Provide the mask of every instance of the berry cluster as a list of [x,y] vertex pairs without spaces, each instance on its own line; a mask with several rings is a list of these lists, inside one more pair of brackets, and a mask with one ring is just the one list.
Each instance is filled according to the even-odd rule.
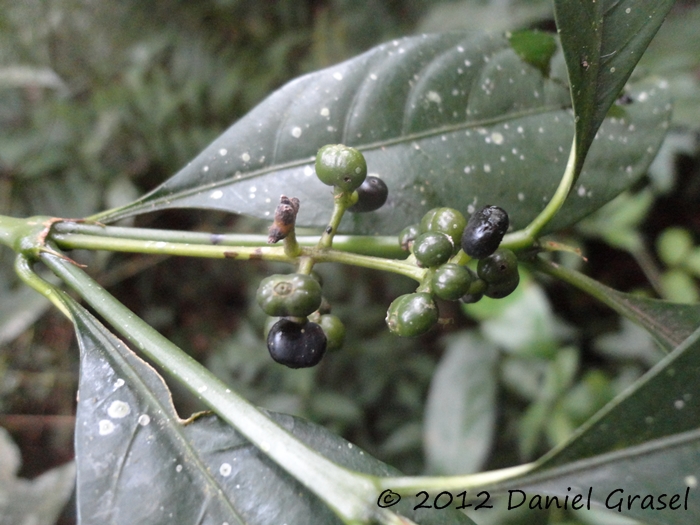
[[[272,275],[262,280],[257,291],[257,301],[262,310],[270,316],[267,333],[267,344],[271,357],[277,362],[292,368],[312,367],[319,363],[328,348],[330,350],[341,347],[345,336],[345,327],[337,316],[330,314],[330,305],[322,295],[321,278],[307,266],[308,273],[295,273],[287,275]],[[347,201],[352,203],[344,211],[363,213],[378,210],[388,199],[388,187],[379,177],[367,176],[367,167],[364,157],[358,150],[342,145],[326,145],[318,151],[315,167],[318,178],[326,185],[333,186],[336,197],[348,197]],[[270,242],[275,242],[293,236],[294,220],[299,207],[299,201],[282,196],[270,235]]]
[[[425,281],[415,293],[402,295],[392,302],[387,312],[386,322],[391,332],[401,336],[415,337],[426,332],[439,320],[434,297],[452,301],[459,300],[464,303],[478,302],[484,295],[491,298],[502,298],[513,292],[520,283],[516,256],[510,249],[498,248],[509,226],[508,214],[498,206],[486,206],[473,214],[468,222],[459,211],[451,208],[435,208],[426,213],[419,224],[408,226],[399,233],[399,242],[403,249],[412,252],[417,264],[429,270]],[[461,248],[466,255],[478,261],[475,271],[464,265],[450,262]]]
[[[419,224],[408,226],[399,235],[399,242],[404,250],[412,252],[406,263],[426,269],[416,292],[400,296],[392,302],[387,311],[386,322],[391,332],[401,336],[414,337],[426,333],[439,319],[435,298],[472,304],[483,297],[502,298],[513,292],[519,284],[518,262],[514,252],[499,246],[509,226],[508,213],[496,206],[486,206],[472,215],[468,222],[458,210],[444,207],[433,209],[426,213]],[[321,279],[313,270],[314,256],[301,257],[294,234],[294,223],[300,200],[282,196],[270,232],[270,242],[285,241],[285,252],[299,259],[298,273],[269,276],[261,282],[257,292],[257,303],[270,317],[267,339],[268,350],[274,360],[291,368],[309,367],[318,364],[327,350],[340,347],[346,331],[340,319],[330,313],[330,306],[323,296]],[[339,144],[323,146],[318,152],[315,163],[316,173],[321,182],[332,187],[335,201],[333,216],[317,246],[318,250],[329,249],[343,212],[363,213],[376,211],[388,200],[388,188],[380,178],[367,175],[367,166],[364,156],[358,150]],[[465,266],[470,259],[478,260],[475,270]]]

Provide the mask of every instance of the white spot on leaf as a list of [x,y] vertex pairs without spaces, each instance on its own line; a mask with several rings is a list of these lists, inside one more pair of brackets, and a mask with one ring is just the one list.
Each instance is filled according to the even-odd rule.
[[226,477],[230,475],[232,471],[232,466],[228,463],[222,463],[219,469],[219,473],[223,476]]
[[99,430],[99,434],[103,436],[111,434],[115,429],[115,426],[111,421],[107,420],[101,420],[98,425]]
[[217,200],[223,197],[223,191],[219,190],[215,190],[210,194],[210,198],[216,200]]
[[126,402],[118,400],[114,400],[110,405],[107,410],[108,415],[112,418],[122,418],[127,416],[131,411],[129,406]]

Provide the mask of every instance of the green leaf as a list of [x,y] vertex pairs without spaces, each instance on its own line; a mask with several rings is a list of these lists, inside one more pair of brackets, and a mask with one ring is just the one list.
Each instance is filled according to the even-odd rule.
[[495,365],[499,350],[473,333],[465,332],[447,340],[447,347],[432,379],[427,401],[424,426],[426,459],[429,471],[442,474],[463,474],[478,471],[484,464],[490,451],[495,430],[496,408],[496,386],[497,382]]
[[557,43],[554,37],[547,33],[523,30],[514,32],[507,35],[511,45],[516,52],[523,60],[539,69],[544,76],[548,76],[550,72],[550,63],[552,58],[557,50]]
[[[74,319],[81,350],[80,395],[76,426],[76,454],[78,470],[78,503],[81,520],[92,522],[98,518],[114,523],[205,523],[278,524],[341,523],[332,511],[300,483],[214,414],[199,414],[185,421],[179,419],[172,405],[169,391],[160,376],[73,300],[65,299]],[[269,413],[270,417],[287,431],[311,447],[346,468],[376,475],[393,475],[396,471],[324,428],[291,416]],[[399,509],[424,524],[473,523],[457,511],[412,513],[409,506]]]
[[[574,126],[561,51],[551,59],[552,77],[545,77],[540,69],[521,59],[505,36],[471,33],[452,33],[409,37],[384,44],[336,66],[298,78],[270,96],[229,129],[173,177],[135,203],[93,217],[104,222],[151,211],[176,207],[215,209],[270,219],[281,194],[301,198],[298,225],[326,227],[333,201],[330,189],[315,178],[312,159],[320,145],[339,142],[359,148],[366,156],[369,172],[383,178],[391,192],[386,206],[370,214],[347,214],[340,229],[357,234],[396,233],[435,206],[449,206],[468,212],[481,205],[496,204],[508,210],[514,228],[524,227],[542,210],[555,191],[567,162]],[[605,121],[574,195],[548,226],[551,231],[569,225],[603,205],[630,185],[646,170],[665,133],[671,107],[667,96],[657,83],[648,82],[631,89],[637,102],[621,108],[619,117]]]
[[[674,0],[612,0],[584,1],[554,0],[555,16],[567,67],[576,121],[576,159],[575,174],[579,173],[599,127],[614,102],[620,94],[634,68],[674,4]],[[632,94],[632,100],[641,100],[641,94]]]
[[4,428],[0,428],[0,523],[4,525],[25,524],[49,525],[55,523],[61,511],[72,494],[75,481],[75,464],[71,462],[52,469],[32,480],[21,479],[16,477],[18,471],[20,467],[20,451]]
[[[519,479],[507,483],[508,487],[516,487],[522,490],[571,497],[592,488],[592,501],[604,506],[608,495],[617,489],[625,491],[614,494],[609,503],[614,504],[622,496],[624,501],[621,513],[653,523],[674,525],[693,524],[700,520],[700,505],[698,501],[698,477],[700,470],[700,431],[697,424],[700,419],[700,384],[697,380],[700,369],[700,328],[626,391],[610,403],[580,428],[568,442],[540,460],[534,470]],[[641,508],[642,498],[651,493],[657,503],[659,494],[667,494],[667,505],[672,494],[680,494],[680,504],[684,503],[686,489],[689,493],[687,510],[654,510]],[[627,495],[641,495],[631,509],[627,508]]]
[[533,267],[543,272],[563,280],[587,292],[622,315],[649,331],[661,347],[669,351],[680,344],[700,326],[700,304],[681,304],[668,301],[637,296],[617,291],[598,282],[578,272],[555,263],[539,259]]

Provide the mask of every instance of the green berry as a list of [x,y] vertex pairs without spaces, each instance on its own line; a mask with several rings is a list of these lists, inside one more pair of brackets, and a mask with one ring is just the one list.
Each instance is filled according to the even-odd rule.
[[272,326],[267,337],[267,344],[270,355],[277,362],[292,368],[302,368],[314,366],[320,362],[327,348],[327,340],[323,330],[318,324],[311,322],[299,323],[286,319],[281,319]]
[[445,234],[437,232],[427,232],[418,236],[414,242],[413,247],[413,251],[414,255],[420,264],[425,267],[431,267],[438,266],[446,262],[451,256],[453,252],[453,245],[450,237]]
[[320,284],[312,276],[301,274],[293,274],[285,275],[275,274],[262,280],[258,288],[256,296],[258,303],[264,312],[271,316],[280,317],[290,316],[297,317],[306,317],[319,308],[322,301],[322,293]]
[[478,276],[489,284],[502,283],[502,282],[511,281],[514,277],[518,275],[518,262],[514,252],[508,249],[500,248],[490,255],[480,260],[477,266],[477,272]]
[[455,264],[448,263],[437,268],[431,279],[432,292],[439,298],[447,300],[456,300],[465,295],[469,290],[474,278],[470,270],[465,267]]
[[363,183],[357,188],[358,195],[358,199],[355,204],[349,207],[347,211],[356,213],[372,212],[382,207],[385,203],[388,197],[388,188],[385,182],[380,178],[373,176],[367,176]]
[[406,227],[400,232],[398,237],[399,243],[401,247],[404,251],[409,251],[413,243],[420,233],[420,229],[418,224],[414,224]]
[[332,144],[321,147],[316,155],[315,168],[318,177],[325,185],[334,186],[346,192],[352,192],[361,186],[367,176],[367,166],[364,156],[359,150],[339,144]]
[[477,259],[481,259],[491,254],[497,249],[505,234],[509,225],[509,220],[508,215],[503,209],[496,206],[486,206],[476,212],[471,216],[463,233],[461,240],[461,246],[465,253],[471,257]]
[[495,299],[503,298],[511,294],[517,287],[519,285],[520,279],[519,274],[517,272],[508,279],[504,281],[493,283],[488,283],[483,295]]
[[342,322],[336,315],[326,314],[320,317],[319,323],[327,339],[327,346],[328,350],[334,350],[342,347],[345,337],[346,332],[344,324]]
[[467,304],[475,303],[481,300],[488,285],[485,281],[479,278],[475,273],[470,270],[471,275],[474,279],[471,284],[467,292],[460,299],[461,302]]
[[455,251],[458,249],[463,232],[467,224],[466,220],[462,213],[452,208],[443,207],[439,208],[435,208],[427,212],[422,219],[420,225],[420,233],[431,232],[438,232],[446,234],[452,239]]
[[438,320],[438,310],[430,294],[426,293],[413,293],[400,296],[392,302],[387,312],[386,321],[387,325],[391,332],[397,335],[407,337],[415,337],[426,333]]

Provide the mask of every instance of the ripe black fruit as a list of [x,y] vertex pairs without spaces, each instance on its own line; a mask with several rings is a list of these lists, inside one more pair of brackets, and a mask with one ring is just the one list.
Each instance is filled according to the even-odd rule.
[[271,327],[267,340],[267,344],[270,355],[277,362],[291,368],[304,368],[314,366],[320,362],[326,350],[327,344],[327,339],[321,327],[317,323],[309,322],[302,324],[286,319],[281,319]]
[[348,208],[349,212],[357,213],[370,212],[374,211],[382,207],[385,203],[388,197],[388,188],[385,182],[380,178],[373,176],[367,176],[364,181],[357,190],[358,194],[358,201],[352,206]]
[[497,249],[505,234],[509,225],[509,221],[508,214],[501,208],[497,206],[486,206],[472,215],[468,222],[461,239],[462,248],[466,254],[475,259],[481,259],[491,254]]

